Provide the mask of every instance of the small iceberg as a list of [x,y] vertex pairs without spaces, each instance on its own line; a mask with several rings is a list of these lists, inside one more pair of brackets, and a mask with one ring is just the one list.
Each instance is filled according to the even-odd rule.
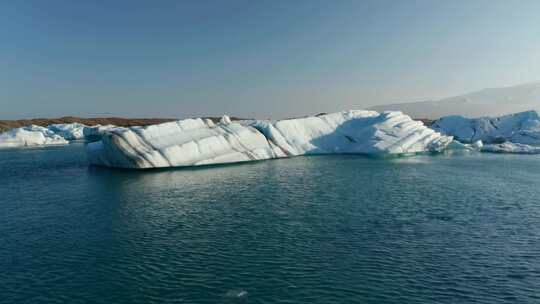
[[0,148],[28,147],[57,145],[68,144],[67,140],[48,129],[40,126],[31,125],[29,126],[20,128],[16,128],[0,134]]
[[54,124],[44,127],[36,125],[30,125],[18,128],[15,128],[0,134],[0,148],[26,147],[43,146],[67,144],[71,141],[81,140],[94,141],[100,140],[102,135],[107,131],[116,127],[111,125],[105,126],[88,126],[78,123],[70,123],[68,124]]
[[507,142],[500,144],[492,144],[486,145],[480,150],[484,152],[499,153],[504,153],[527,154],[540,154],[540,147],[516,143]]

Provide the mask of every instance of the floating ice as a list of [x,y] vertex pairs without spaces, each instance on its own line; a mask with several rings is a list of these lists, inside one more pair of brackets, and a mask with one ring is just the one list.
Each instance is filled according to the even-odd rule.
[[247,296],[248,294],[248,292],[244,290],[230,290],[224,295],[227,297],[241,298]]
[[85,140],[89,142],[92,142],[101,140],[102,136],[106,133],[118,127],[111,125],[96,125],[94,126],[85,126],[83,130],[83,135]]
[[[0,134],[0,147],[22,147],[46,145],[50,145],[65,144],[69,141],[85,139],[84,130],[89,127],[79,123],[73,123],[69,124],[55,124],[44,127],[35,125],[31,125],[19,128],[16,128]],[[100,128],[95,132],[105,132],[105,129]],[[98,138],[94,140],[100,140]],[[109,126],[103,127],[108,128]]]
[[461,153],[476,152],[480,152],[483,146],[483,145],[482,141],[477,141],[473,143],[469,144],[465,143],[462,143],[456,140],[453,140],[447,147],[446,151],[444,152],[451,154]]
[[83,131],[86,126],[84,124],[76,123],[71,123],[67,124],[53,124],[48,126],[47,128],[56,134],[62,137],[67,140],[79,140],[84,139],[84,136]]
[[39,126],[31,125],[31,126],[20,128],[16,128],[0,134],[0,148],[24,147],[39,146],[54,145],[67,144],[68,141],[48,129]]
[[91,163],[104,166],[128,168],[145,168],[198,165],[237,162],[271,158],[284,156],[279,149],[271,146],[263,135],[254,128],[236,123],[225,124],[221,123],[215,125],[209,121],[205,121],[201,119],[187,119],[178,121],[143,127],[119,128],[113,130],[104,135],[101,141],[88,144],[87,149]]
[[442,150],[452,141],[451,137],[443,136],[400,112],[387,112],[380,114],[373,111],[357,111],[353,110],[311,117],[274,121],[265,121],[233,122],[225,115],[217,125],[201,119],[189,119],[144,127],[116,128],[106,133],[100,141],[86,145],[91,164],[114,167],[129,168],[148,168],[203,165],[249,161],[310,154],[351,153],[384,154],[400,154]]
[[493,144],[485,145],[482,149],[483,152],[502,153],[528,154],[540,154],[540,147],[536,146],[532,146],[524,144],[507,142],[500,144]]
[[540,116],[535,110],[493,118],[487,117],[471,119],[460,116],[452,116],[444,117],[436,121],[432,126],[433,129],[447,135],[452,136],[459,141],[468,143],[480,140],[487,144],[508,142],[532,145],[540,145]]
[[424,126],[422,122],[413,120],[408,116],[400,112],[385,112],[380,114],[373,111],[364,111],[355,110],[302,118],[283,120],[274,122],[264,121],[256,121],[253,125],[258,129],[268,138],[269,142],[273,143],[279,147],[288,155],[322,154],[341,153],[381,154],[397,154],[433,151],[441,151],[452,141],[452,137],[447,137]]

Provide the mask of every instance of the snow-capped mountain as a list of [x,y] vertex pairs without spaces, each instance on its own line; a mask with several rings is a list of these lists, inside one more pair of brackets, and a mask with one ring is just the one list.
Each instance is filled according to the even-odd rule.
[[508,114],[533,110],[540,111],[540,82],[536,82],[517,86],[497,88],[489,88],[463,95],[430,101],[392,104],[372,107],[370,109],[381,112],[389,110],[396,111],[402,111],[414,118],[425,118],[436,119],[444,116],[457,115],[468,117],[499,116]]

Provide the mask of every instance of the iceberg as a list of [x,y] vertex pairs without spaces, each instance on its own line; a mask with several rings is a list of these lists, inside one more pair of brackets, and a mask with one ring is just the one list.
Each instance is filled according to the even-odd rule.
[[453,140],[447,147],[445,151],[445,153],[450,154],[462,154],[472,152],[481,152],[482,149],[484,145],[483,145],[482,141],[478,141],[469,144],[460,142],[456,140]]
[[452,136],[460,142],[469,143],[480,140],[487,144],[496,144],[506,142],[529,145],[540,145],[540,117],[537,111],[529,111],[493,118],[488,117],[474,118],[472,119],[461,116],[450,116],[444,117],[434,122],[431,128],[448,136]]
[[115,128],[103,134],[102,139],[87,145],[87,153],[91,164],[110,167],[142,169],[151,168],[191,166],[231,163],[314,154],[342,154],[351,153],[384,155],[442,151],[452,142],[452,137],[442,135],[405,115],[400,112],[391,112],[379,113],[372,111],[351,110],[336,113],[293,119],[273,121],[269,120],[233,121],[226,115],[216,125],[211,121],[198,118],[182,120],[144,127]]
[[[30,125],[18,128],[15,128],[0,134],[0,148],[7,147],[26,147],[33,146],[66,144],[70,141],[86,139],[85,129],[95,127],[89,127],[79,123],[71,123],[69,124],[55,124],[44,127],[36,125]],[[87,135],[94,140],[99,140],[101,135],[107,130],[115,126],[96,126],[94,133]]]
[[96,125],[94,126],[85,126],[83,129],[83,136],[85,140],[89,142],[93,142],[101,140],[102,136],[106,133],[118,127],[111,125]]
[[48,126],[47,128],[56,134],[62,137],[67,140],[79,140],[84,139],[84,136],[83,131],[86,126],[84,124],[78,123],[71,123],[67,124],[53,124]]
[[46,128],[34,125],[20,128],[16,128],[0,134],[0,148],[26,147],[56,145],[67,144],[68,141]]
[[102,141],[87,144],[87,150],[91,164],[113,167],[128,168],[151,168],[185,166],[237,162],[266,159],[284,156],[278,148],[271,145],[261,133],[254,128],[236,123],[221,123],[214,125],[211,121],[198,118],[177,121],[143,127],[117,128],[110,131],[103,135]]

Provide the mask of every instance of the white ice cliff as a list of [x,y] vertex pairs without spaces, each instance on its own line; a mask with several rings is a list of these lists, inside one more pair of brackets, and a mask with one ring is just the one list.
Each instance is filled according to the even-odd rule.
[[432,128],[437,131],[449,136],[453,136],[457,140],[466,143],[474,142],[480,140],[488,144],[498,144],[506,142],[529,145],[540,145],[540,117],[537,111],[528,111],[494,118],[486,117],[472,119],[459,116],[448,116],[440,119],[433,123]]
[[303,118],[272,121],[231,122],[225,115],[219,123],[214,125],[210,120],[189,119],[144,127],[116,128],[104,134],[102,140],[87,145],[88,158],[92,164],[112,167],[129,168],[150,168],[203,165],[249,161],[312,154],[348,153],[377,154],[399,154],[434,151],[441,151],[452,141],[452,137],[444,136],[424,126],[421,122],[415,121],[400,112],[387,112],[380,114],[373,111],[358,111],[354,110]]

